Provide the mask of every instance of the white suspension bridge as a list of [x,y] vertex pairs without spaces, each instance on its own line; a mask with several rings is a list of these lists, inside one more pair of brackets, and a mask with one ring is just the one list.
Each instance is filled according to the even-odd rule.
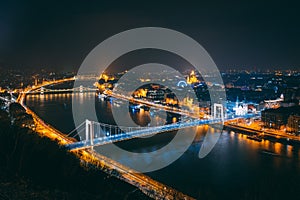
[[[74,137],[78,135],[82,137],[80,141],[69,144],[65,146],[71,150],[79,149],[92,148],[96,146],[127,140],[141,137],[150,136],[155,134],[177,130],[196,126],[203,125],[223,124],[227,120],[231,120],[235,119],[234,117],[226,118],[224,116],[223,105],[219,104],[215,104],[214,109],[213,116],[209,119],[196,119],[191,121],[174,123],[161,126],[147,127],[129,127],[112,125],[91,121],[87,119],[76,128],[67,135],[69,136],[73,135]],[[256,114],[245,114],[247,115],[235,117],[238,118],[247,118],[254,117]]]
[[[59,131],[48,125],[24,104],[26,94],[39,93],[43,92],[44,93],[49,91],[42,90],[42,87],[74,80],[74,78],[69,78],[60,80],[44,83],[33,88],[29,88],[22,92],[20,94],[16,101],[20,103],[25,108],[28,113],[32,115],[41,128],[39,134],[46,135],[50,138],[54,138],[71,150],[75,150],[74,152],[83,160],[87,162],[92,162],[89,160],[98,160],[101,165],[104,165],[105,169],[113,169],[118,171],[120,173],[113,175],[133,185],[150,196],[156,199],[193,199],[193,198],[179,192],[172,188],[171,188],[148,177],[106,157],[94,152],[91,148],[95,146],[134,138],[144,136],[151,135],[168,131],[175,130],[182,128],[186,128],[203,124],[218,124],[230,119],[223,115],[225,114],[223,105],[214,105],[214,109],[213,116],[209,119],[202,120],[196,119],[190,122],[182,122],[155,127],[121,127],[86,120],[68,135],[73,135],[80,134],[84,131],[83,137],[81,141],[75,142]],[[63,89],[60,89],[60,92],[70,92]],[[246,118],[251,117],[251,115],[245,116],[242,117]],[[85,91],[93,91],[89,89]],[[59,92],[58,90],[52,92]],[[165,107],[164,109],[168,111]]]

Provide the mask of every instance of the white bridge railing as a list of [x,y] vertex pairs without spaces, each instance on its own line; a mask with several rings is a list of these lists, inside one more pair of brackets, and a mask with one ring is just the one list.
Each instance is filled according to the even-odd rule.
[[[73,130],[69,135],[70,135],[76,131],[79,136],[82,131],[85,131],[85,138],[78,142],[73,143],[66,146],[69,150],[88,148],[121,141],[140,137],[149,136],[159,133],[172,131],[180,129],[185,128],[208,124],[223,124],[227,120],[231,120],[236,118],[227,118],[207,119],[195,120],[188,122],[179,122],[165,125],[161,126],[149,127],[120,127],[87,120],[81,124],[78,128]],[[235,117],[238,118],[248,118],[256,116],[256,114],[248,114],[244,116]]]

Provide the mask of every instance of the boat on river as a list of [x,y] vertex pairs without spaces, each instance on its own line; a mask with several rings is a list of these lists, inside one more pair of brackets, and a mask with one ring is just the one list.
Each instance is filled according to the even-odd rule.
[[260,136],[254,135],[251,135],[247,136],[247,139],[254,140],[260,142],[262,141],[262,138],[258,137]]

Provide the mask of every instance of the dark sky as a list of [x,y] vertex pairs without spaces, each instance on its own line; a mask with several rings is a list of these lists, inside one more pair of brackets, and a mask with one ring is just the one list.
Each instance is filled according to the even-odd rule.
[[64,70],[70,70],[77,69],[87,54],[98,44],[110,36],[128,29],[147,26],[155,26],[169,28],[182,32],[196,39],[210,54],[218,66],[222,68],[230,66],[243,67],[270,68],[285,68],[292,67],[299,70],[300,62],[300,8],[295,2],[281,1],[234,1],[199,1],[193,4],[186,0],[179,4],[172,1],[137,1],[129,3],[121,3],[106,1],[85,1],[56,2],[52,1],[18,1],[0,2],[0,66],[10,66],[39,68],[43,67]]

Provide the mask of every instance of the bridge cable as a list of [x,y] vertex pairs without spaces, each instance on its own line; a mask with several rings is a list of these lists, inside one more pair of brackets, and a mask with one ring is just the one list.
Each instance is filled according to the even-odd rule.
[[85,121],[83,122],[69,133],[67,136],[68,137],[74,132],[78,129],[79,129],[79,126],[80,128],[83,124],[87,123]]

